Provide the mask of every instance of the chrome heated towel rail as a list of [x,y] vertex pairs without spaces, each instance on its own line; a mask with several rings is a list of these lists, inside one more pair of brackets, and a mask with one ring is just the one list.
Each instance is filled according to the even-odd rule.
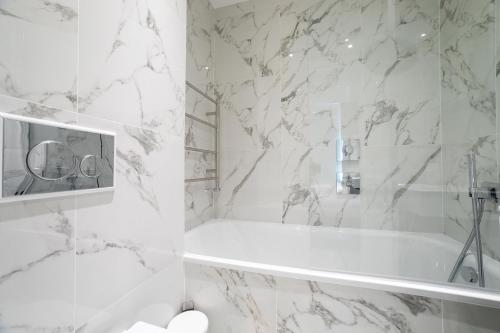
[[215,145],[214,150],[204,149],[193,147],[185,146],[185,150],[187,151],[205,154],[213,154],[215,157],[215,168],[206,170],[207,173],[216,173],[213,177],[207,175],[206,177],[185,179],[185,183],[189,183],[209,181],[215,181],[215,191],[219,190],[219,140],[220,116],[219,101],[211,97],[188,81],[186,81],[186,86],[190,88],[203,97],[215,105],[215,112],[206,112],[206,116],[215,116],[215,124],[211,123],[191,114],[186,113],[185,117],[206,126],[214,129],[214,141]]

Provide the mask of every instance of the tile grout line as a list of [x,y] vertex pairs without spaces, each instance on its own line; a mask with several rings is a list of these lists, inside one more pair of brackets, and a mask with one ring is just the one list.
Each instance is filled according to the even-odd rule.
[[[77,327],[77,281],[77,244],[78,222],[78,197],[75,197],[74,204],[75,213],[74,214],[75,223],[74,230],[74,261],[73,268],[74,266],[73,291],[73,331],[76,333]],[[79,108],[79,75],[80,53],[80,0],[77,0],[77,30],[76,36],[77,40],[76,47],[76,111],[76,120],[77,124],[80,123]]]
[[444,300],[441,299],[440,301],[441,313],[441,332],[444,333]]
[[445,159],[444,140],[443,117],[442,85],[441,78],[442,65],[441,52],[442,52],[441,47],[441,6],[439,3],[438,12],[438,70],[437,77],[439,84],[439,130],[440,136],[441,154],[441,161],[440,165],[442,189],[441,196],[441,215],[442,219],[441,222],[442,234],[445,234],[446,229],[445,225],[446,221],[445,216],[445,197],[446,199],[445,190],[445,180],[444,163]]

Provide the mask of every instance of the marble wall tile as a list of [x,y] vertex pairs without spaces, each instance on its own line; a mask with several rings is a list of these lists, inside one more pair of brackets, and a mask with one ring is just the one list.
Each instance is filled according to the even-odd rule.
[[79,75],[79,112],[89,115],[123,123],[128,125],[161,131],[174,131],[178,134],[183,134],[185,87],[185,29],[172,29],[173,25],[183,26],[181,19],[166,2],[128,1],[109,1],[104,4],[100,1],[85,1],[80,4],[79,42],[80,46]]
[[[283,196],[284,206],[283,221],[287,223],[305,223],[313,225],[335,225],[356,223],[356,214],[351,214],[357,205],[357,201],[354,196],[338,197],[336,193],[336,165],[332,166],[336,158],[336,141],[341,135],[359,137],[356,117],[359,86],[352,79],[359,80],[358,49],[350,50],[344,42],[348,35],[355,40],[360,24],[359,6],[355,3],[315,1],[309,2],[298,1],[281,3],[282,91],[282,150]],[[297,28],[293,28],[293,23],[297,19],[299,23]]]
[[69,111],[65,111],[58,109],[45,106],[40,104],[34,103],[21,99],[4,96],[0,96],[0,106],[1,112],[32,118],[54,121],[69,124],[77,124],[78,114],[75,112]]
[[4,32],[0,49],[0,94],[16,97],[48,106],[70,111],[76,111],[77,50],[78,0],[55,0],[51,1],[31,0],[7,0],[0,3],[0,29]]
[[361,332],[366,333],[389,332],[465,332],[498,332],[500,323],[497,319],[499,310],[417,296],[301,280],[282,278],[193,264],[186,264],[186,297],[194,302],[196,307],[207,314],[210,319],[209,332]]
[[187,11],[188,5],[188,1],[186,0],[173,0],[167,2],[167,6],[171,9],[168,11],[172,11],[173,14],[178,17],[180,21],[185,23],[184,25],[186,27],[188,10]]
[[223,56],[216,56],[216,79],[218,84],[259,77],[278,75],[280,70],[279,53],[279,8],[277,0],[273,0],[262,9],[258,8],[250,11],[241,10],[242,5],[235,5],[225,10],[230,11],[231,15],[219,15],[217,10],[217,19],[215,27],[216,37],[215,41],[217,54]]
[[216,18],[218,19],[227,17],[231,17],[237,15],[242,15],[247,14],[251,12],[266,11],[271,11],[275,10],[280,1],[274,0],[271,1],[267,0],[253,0],[251,1],[238,1],[237,4],[220,7],[216,9]]
[[3,1],[0,5],[0,25],[7,33],[0,49],[0,111],[26,116],[110,130],[117,133],[117,183],[115,192],[5,205],[0,206],[2,246],[0,281],[0,331],[25,332],[121,332],[135,320],[145,320],[163,325],[177,312],[183,297],[183,270],[179,258],[182,251],[183,220],[182,197],[184,175],[183,164],[186,0],[166,1],[87,1],[59,0],[49,1],[25,0],[19,1]]
[[[78,198],[78,226],[76,251],[77,297],[77,322],[81,325],[133,288],[171,264],[174,259],[182,254],[182,242],[184,211],[182,207],[183,197],[178,195],[183,189],[183,146],[181,137],[164,135],[153,131],[131,127],[89,117],[80,116],[80,124],[112,130],[117,133],[116,190],[110,193]],[[96,286],[102,286],[103,281],[115,281],[103,290]],[[164,164],[166,159],[176,162],[169,163],[167,173]],[[133,209],[128,209],[133,202]]]
[[496,309],[458,303],[443,301],[443,333],[491,333],[500,331],[500,321],[498,320],[500,313],[499,309]]
[[279,176],[280,155],[279,151],[281,118],[280,106],[279,6],[278,1],[252,1],[231,6],[216,10],[215,40],[216,54],[216,81],[221,103],[221,192],[218,197],[217,215],[232,218],[273,221],[279,222],[281,218],[281,208]]
[[[189,0],[187,3],[187,52],[186,75],[188,80],[203,91],[214,97],[215,69],[215,52],[214,48],[215,20],[215,12],[208,0]],[[190,98],[188,94],[187,102],[189,103]]]
[[309,205],[317,206],[310,190],[309,159],[312,149],[308,134],[310,119],[309,114],[310,102],[309,104],[308,83],[309,64],[306,51],[294,51],[292,56],[288,54],[282,55],[281,84],[281,102],[280,106],[281,118],[281,135],[280,156],[281,186],[283,206],[282,219],[283,223],[309,223]]
[[[447,170],[445,178],[446,189],[444,205],[445,233],[461,242],[465,241],[473,226],[471,202],[468,193],[468,171],[467,154],[474,153],[477,157],[479,185],[485,181],[498,181],[498,172],[495,82],[496,52],[495,47],[495,3],[490,1],[478,1],[473,3],[461,1],[447,1],[441,3],[441,46],[442,86],[443,152],[443,170]],[[500,234],[496,221],[497,217],[494,207],[487,205],[482,227],[485,236],[484,247],[487,254],[495,258],[500,258],[500,249],[495,240]]]
[[[139,288],[168,270],[178,285],[182,272],[175,263],[182,252],[182,241],[184,213],[182,192],[184,187],[184,154],[185,52],[185,1],[111,1],[104,4],[98,1],[87,1],[80,4],[80,57],[79,124],[111,130],[117,133],[116,190],[112,193],[78,198],[78,228],[76,246],[76,273],[79,278],[76,282],[76,326],[86,332],[101,332],[100,319],[110,316],[103,326],[117,330],[130,324],[130,316],[119,316],[125,305],[129,314],[147,305],[132,294],[124,298],[130,291]],[[172,308],[178,308],[180,296],[163,294],[165,303]]]
[[[122,331],[139,314],[144,312],[144,320],[165,323],[179,307],[182,270],[178,262],[183,249],[182,242],[184,213],[182,192],[184,187],[184,163],[185,61],[185,1],[111,1],[104,4],[97,1],[87,1],[80,5],[80,96],[78,124],[106,129],[117,132],[116,188],[114,192],[78,198],[78,229],[76,240],[76,327],[83,332]],[[155,305],[141,296],[142,292],[151,294],[164,274],[169,274],[173,282],[173,291],[158,293],[160,309],[154,309]]]
[[[496,107],[500,105],[500,1],[495,1],[495,37],[496,35],[495,43],[496,47],[495,62],[495,72],[496,76],[495,85],[495,92],[496,100],[495,98],[496,106],[495,112],[496,118],[496,126],[497,132],[496,130],[497,141],[498,143],[499,137],[500,121],[500,117],[499,113],[500,111],[498,107]],[[500,146],[497,144],[497,159],[499,165],[500,163]],[[500,176],[500,167],[498,171]]]
[[281,115],[279,111],[280,101],[280,87],[279,76],[267,76],[265,77],[256,77],[251,79],[230,83],[221,83],[224,81],[219,81],[220,86],[219,91],[221,95],[221,150],[241,150],[277,148],[280,144],[280,135]]
[[[439,41],[437,3],[429,1],[407,1],[388,5],[381,1],[369,2],[287,1],[280,3],[281,55],[281,147],[283,222],[299,223],[375,227],[377,223],[365,224],[360,222],[359,213],[360,200],[354,197],[342,198],[334,193],[334,176],[330,167],[322,168],[334,154],[329,147],[335,135],[364,137],[377,133],[370,145],[398,145],[440,143],[439,80],[435,75],[439,69],[438,47]],[[404,190],[402,209],[390,210],[391,228],[427,231],[442,231],[440,194],[429,196]],[[328,145],[319,141],[322,123],[315,114],[332,104],[341,105],[340,122],[332,126]],[[259,4],[249,3],[217,11],[217,18],[247,15],[255,11]],[[382,116],[379,123],[373,119],[381,115],[379,110],[370,111],[371,104],[380,106],[390,99],[397,110],[388,117]],[[432,206],[428,217],[410,207],[413,200],[420,200],[421,204]],[[248,112],[240,114],[245,121],[258,117],[258,113],[248,107]],[[229,52],[223,52],[225,69],[228,61],[240,61],[237,54],[226,56]],[[439,178],[418,185],[422,188],[442,185]],[[235,94],[230,106],[246,105],[240,96]],[[244,140],[222,140],[235,146],[250,143]],[[392,200],[398,189],[391,185],[387,200]],[[391,74],[382,83],[370,81],[387,74]],[[227,125],[233,125],[232,114],[226,113]],[[250,71],[239,71],[241,78],[251,75]],[[233,133],[235,126],[222,126],[231,129],[234,138],[238,138],[238,133]],[[390,159],[387,167],[398,167]],[[377,124],[384,128],[380,131],[373,130]],[[401,98],[411,92],[411,98]],[[416,83],[415,76],[422,80]],[[374,36],[368,34],[372,31],[376,32]],[[432,168],[437,176],[440,172]]]
[[[282,103],[284,124],[282,128],[282,163],[284,199],[284,221],[295,223],[306,223],[312,225],[351,226],[360,220],[357,208],[359,202],[355,196],[337,196],[336,182],[338,170],[359,172],[358,162],[337,163],[337,142],[343,138],[359,138],[357,103],[359,96],[354,79],[359,72],[359,68],[356,64],[344,70],[336,70],[334,66],[328,67],[318,67],[314,57],[321,61],[320,56],[299,59],[303,54],[294,53],[293,61],[287,59],[292,68],[298,65],[299,70],[307,69],[305,75],[300,72],[292,81],[301,82],[300,75],[306,77],[305,89],[299,88],[290,100],[285,97]],[[303,61],[307,65],[300,65]]]
[[441,173],[442,153],[440,145],[429,145],[427,146],[372,147],[366,147],[362,152],[361,173],[363,177],[361,200],[361,224],[363,228],[368,228],[441,233],[443,229],[442,214],[442,177]]
[[263,149],[254,151],[222,151],[221,164],[221,191],[218,196],[217,201],[217,215],[221,217],[248,220],[275,222],[281,222],[281,206],[279,182],[280,177],[279,162],[279,151],[275,149]]
[[293,139],[282,146],[282,158],[283,200],[284,204],[283,221],[287,223],[294,223],[314,225],[345,226],[355,226],[359,220],[359,197],[355,195],[338,195],[336,183],[338,170],[343,167],[344,172],[349,170],[349,165],[337,162],[337,142],[341,127],[339,123],[341,117],[337,111],[341,108],[335,103],[326,103],[319,108],[320,104],[310,106],[314,113],[303,123],[303,128],[306,139],[304,143],[295,145]]
[[361,1],[333,1],[315,0],[311,1],[301,0],[286,0],[280,2],[281,17],[280,28],[281,48],[282,56],[300,50],[315,51],[335,62],[341,59],[341,54],[347,55],[352,53],[340,48],[336,47],[339,43],[344,43],[346,38],[354,38],[353,36],[359,33],[360,23],[360,17]]
[[217,89],[221,99],[221,192],[218,198],[217,215],[232,218],[273,221],[279,222],[281,218],[281,201],[279,197],[279,155],[281,116],[280,105],[279,7],[277,1],[256,1],[231,6],[216,11],[215,42],[217,52],[216,61],[216,75]]
[[288,194],[285,198],[284,205],[283,222],[290,223],[380,229],[431,232],[443,232],[442,208],[443,194],[443,182],[441,172],[442,158],[441,145],[386,147],[367,147],[363,149],[359,168],[362,178],[362,190],[360,195],[352,195],[336,194],[336,170],[342,167],[344,171],[349,171],[350,163],[331,163],[336,160],[335,139],[331,145],[323,144],[305,151],[302,155],[295,153],[286,162],[296,166],[291,171],[293,175],[292,182],[285,190]]
[[77,333],[120,333],[132,326],[136,321],[144,321],[162,327],[166,327],[169,321],[181,310],[178,306],[184,301],[184,276],[180,274],[170,274],[174,271],[183,271],[182,262],[179,260],[168,266],[142,282],[141,284],[94,316],[76,329]]
[[442,321],[441,316],[441,301],[434,299],[362,289],[358,289],[308,281],[284,279],[279,279],[277,284],[278,288],[277,297],[277,320],[278,332],[282,333],[303,332],[363,332],[367,333],[384,332],[441,332]]
[[74,266],[76,207],[74,198],[67,199],[36,201],[12,204],[3,204],[0,210],[0,279],[0,332],[74,332]]
[[360,30],[360,8],[358,2],[298,1],[286,1],[281,4],[282,99],[281,109],[283,122],[282,133],[282,161],[284,213],[283,222],[317,225],[335,225],[356,223],[359,217],[352,213],[359,202],[354,196],[336,196],[336,171],[339,166],[336,162],[336,141],[341,137],[359,137],[357,115],[358,86],[355,81],[360,79],[359,48],[349,49],[346,40],[352,41],[356,39]]
[[441,21],[440,39],[442,76],[441,80],[442,98],[443,132],[443,143],[452,143],[475,142],[479,137],[496,134],[495,87],[495,29],[494,2],[486,0],[473,2],[456,0],[442,2],[440,11]]
[[[349,226],[372,228],[391,228],[442,232],[442,196],[435,194],[433,198],[397,188],[393,182],[382,201],[386,208],[380,208],[379,217],[369,223],[360,217],[363,197],[336,195],[336,170],[342,166],[343,171],[368,172],[362,178],[371,177],[369,168],[355,163],[349,165],[336,163],[336,141],[341,138],[359,138],[363,145],[395,147],[405,145],[422,146],[440,144],[439,63],[439,3],[430,0],[393,2],[379,1],[314,1],[288,0],[279,2],[279,15],[271,21],[279,21],[279,76],[273,74],[273,88],[264,89],[271,79],[255,69],[256,59],[265,59],[270,42],[278,39],[274,36],[264,41],[247,35],[262,26],[246,27],[247,19],[262,22],[272,13],[273,2],[267,4],[267,10],[263,12],[261,2],[249,2],[216,10],[217,24],[216,79],[223,101],[222,123],[223,143],[227,149],[242,155],[241,146],[246,150],[262,149],[263,142],[279,150],[280,182],[274,181],[273,188],[280,188],[282,204],[282,222],[316,225]],[[439,186],[443,183],[439,175],[429,180],[411,178],[410,173],[417,170],[401,170],[401,186],[408,187],[407,181]],[[372,156],[385,166],[384,170],[401,168],[405,164],[396,157],[401,155],[397,148],[387,161],[379,161],[380,156]],[[424,216],[411,207],[410,202],[416,198],[423,205],[431,204],[430,216]],[[403,193],[401,208],[387,208],[398,193]],[[440,175],[439,165],[432,162],[432,174]],[[254,45],[259,45],[262,51],[256,55]],[[281,100],[279,107],[275,96],[278,92]],[[425,156],[416,159],[425,164]],[[367,166],[374,162],[366,159]],[[259,105],[265,105],[265,113]],[[279,135],[274,131],[279,126]],[[251,215],[244,218],[256,219]]]
[[439,71],[439,1],[427,0],[409,0],[396,2],[378,1],[364,1],[362,10],[361,45],[363,49],[362,56],[365,71],[363,84],[362,115],[364,126],[363,140],[365,145],[394,145],[429,144],[440,143],[440,83],[438,75]]
[[[1,251],[0,260],[2,271],[0,275],[0,331],[31,332],[35,331],[60,332],[72,332],[74,327],[73,319],[74,305],[74,263],[76,212],[76,204],[73,198],[37,201],[13,204],[3,204],[0,208],[0,221]],[[77,123],[77,114],[70,111],[64,111],[16,98],[0,96],[0,108],[2,112],[65,123]]]
[[206,222],[207,221],[214,218],[215,216],[214,210],[217,193],[212,192],[215,185],[213,181],[190,184],[185,184],[185,230],[187,231]]
[[186,297],[194,301],[195,307],[206,314],[210,319],[210,332],[267,333],[276,332],[276,325],[275,314],[276,304],[275,293],[276,283],[274,278],[270,276],[198,265],[188,264],[186,268]]

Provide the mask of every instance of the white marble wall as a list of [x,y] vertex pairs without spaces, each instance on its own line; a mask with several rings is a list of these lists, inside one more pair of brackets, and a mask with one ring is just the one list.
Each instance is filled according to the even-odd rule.
[[[208,0],[187,0],[187,52],[186,75],[188,81],[210,96],[215,98],[215,54],[213,37],[214,33],[215,12]],[[185,185],[186,231],[215,217],[215,193],[210,190],[215,188],[214,180],[205,182],[193,183]],[[215,130],[186,118],[185,146],[211,150],[215,149]],[[215,169],[215,157],[211,154],[192,152],[186,152],[185,157],[186,164],[185,169],[186,178],[201,178],[214,176],[214,172],[207,172],[207,169]],[[186,112],[211,123],[215,124],[215,116],[206,116],[206,112],[215,112],[215,105],[189,87],[186,91]]]
[[0,1],[0,29],[4,37],[0,46],[0,111],[109,130],[117,132],[116,190],[111,193],[0,205],[0,332],[120,332],[134,321],[140,319],[164,325],[178,309],[183,297],[183,269],[181,264],[183,225],[183,155],[185,82],[185,1],[57,0],[45,1],[33,0]]
[[280,139],[281,117],[279,111],[280,105],[279,8],[276,1],[253,1],[217,10],[216,34],[216,79],[222,102],[221,111],[221,185],[222,189],[218,202],[218,215],[224,217],[268,221],[280,221],[282,207],[280,190],[278,186],[280,177]]
[[[441,47],[442,85],[443,165],[446,188],[444,205],[445,223],[445,233],[462,242],[466,239],[473,225],[471,203],[468,193],[468,167],[466,153],[474,152],[477,156],[479,185],[485,181],[499,181],[498,165],[500,161],[498,153],[498,126],[496,100],[498,93],[496,83],[496,68],[499,58],[496,48],[500,45],[498,38],[498,7],[499,1],[478,1],[472,2],[452,0],[441,3]],[[485,253],[500,260],[500,229],[495,205],[488,203],[482,225]]]
[[[467,181],[463,155],[472,148],[479,153],[481,179],[498,179],[497,119],[495,113],[495,55],[494,24],[498,25],[492,1],[386,0],[254,0],[215,10],[215,82],[222,101],[222,125],[221,192],[217,204],[217,215],[221,217],[272,222],[445,233],[462,241],[471,228],[469,202],[463,191]],[[413,296],[344,287],[306,281],[284,279],[238,271],[193,265],[186,265],[186,296],[211,318],[211,332],[444,332],[500,332],[499,310]],[[335,186],[336,158],[336,141],[339,137],[360,139],[362,161],[341,165],[347,171],[361,171],[362,192],[360,196],[337,195]],[[487,253],[496,257],[499,235],[490,212],[489,223],[484,223]]]
[[[191,3],[188,45],[188,77],[208,93],[213,94],[215,80],[221,100],[221,192],[217,199],[217,217],[290,223],[445,233],[463,242],[471,227],[470,203],[468,198],[465,153],[475,151],[479,156],[480,181],[499,179],[498,160],[495,79],[496,50],[495,31],[497,2],[479,1],[472,3],[462,1],[406,0],[397,2],[359,0],[355,1],[305,0],[268,1],[254,0],[215,10],[205,0]],[[361,139],[361,162],[343,162],[343,170],[361,172],[362,195],[337,195],[336,190],[336,142],[339,137]],[[186,186],[189,229],[213,217],[211,183]],[[494,257],[500,256],[497,240],[500,236],[494,208],[489,205],[484,228],[486,253]],[[208,148],[213,147],[212,130],[187,122],[186,144]],[[213,163],[209,155],[187,153],[187,174],[197,177],[204,176]],[[202,116],[212,106],[195,93],[188,91],[188,105],[192,113]]]
[[[437,232],[443,232],[442,199],[439,54],[439,0],[374,1],[362,0],[353,1],[307,0],[264,1],[256,0],[216,10],[216,80],[222,99],[222,190],[218,204],[218,216],[225,217],[303,224]],[[339,137],[359,139],[361,143],[361,162],[344,162],[342,170],[361,172],[362,192],[360,196],[336,194],[336,142]],[[415,203],[425,206],[425,210],[415,208]]]
[[186,267],[186,296],[194,301],[196,307],[208,314],[210,321],[210,332],[266,333],[335,332],[345,333],[350,332],[377,333],[381,332],[408,333],[412,332],[455,333],[491,333],[500,331],[500,310],[462,304],[422,297],[340,286],[309,281],[289,279],[212,267],[189,264]]

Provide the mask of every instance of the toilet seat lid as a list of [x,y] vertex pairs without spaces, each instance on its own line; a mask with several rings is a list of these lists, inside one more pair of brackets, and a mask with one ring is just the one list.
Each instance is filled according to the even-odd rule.
[[179,333],[181,332],[186,333],[206,333],[208,330],[208,320],[207,316],[203,313],[199,311],[192,310],[183,312],[173,318],[170,322],[168,326],[168,333]]

